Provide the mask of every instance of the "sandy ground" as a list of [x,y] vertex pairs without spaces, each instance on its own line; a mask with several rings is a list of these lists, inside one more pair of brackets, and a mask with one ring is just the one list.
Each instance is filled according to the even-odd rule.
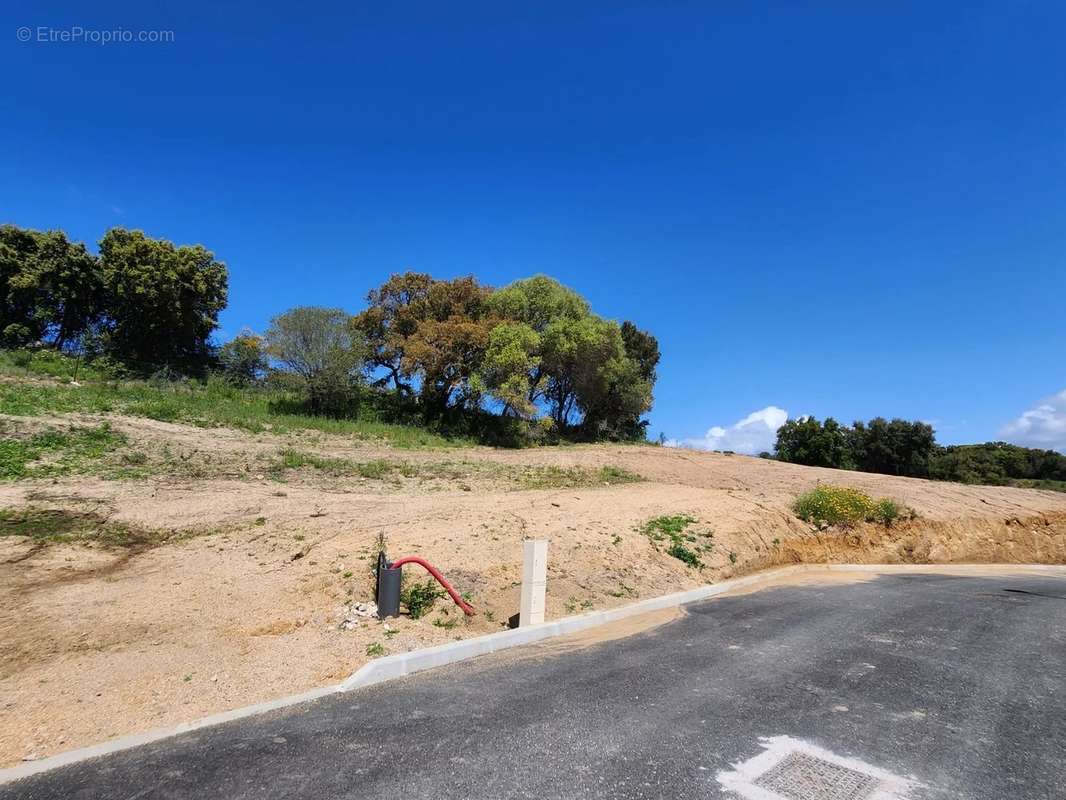
[[[150,478],[119,480],[79,477],[0,484],[0,507],[92,511],[107,520],[197,534],[159,546],[120,551],[74,545],[35,546],[26,538],[0,537],[0,765],[44,756],[131,732],[167,725],[337,681],[367,661],[367,647],[379,643],[387,654],[499,630],[518,609],[522,539],[549,538],[548,617],[557,617],[693,587],[777,564],[801,562],[930,563],[1066,563],[1066,494],[1009,488],[975,487],[795,466],[749,458],[643,446],[586,446],[528,450],[399,451],[321,434],[281,437],[112,417],[151,465],[168,458],[169,470]],[[342,626],[351,603],[372,600],[373,546],[379,533],[387,537],[390,556],[422,554],[444,571],[480,612],[468,620],[443,601],[424,619],[358,620],[353,628]],[[788,507],[795,496],[820,482],[848,484],[911,505],[920,518],[888,529],[878,526],[818,531],[795,519]],[[714,545],[698,571],[658,550],[638,528],[653,516],[689,513]],[[403,462],[403,471],[383,479],[329,475],[309,467],[273,475],[268,462],[283,447],[353,460]],[[621,467],[643,476],[644,482],[563,489],[525,489],[514,477],[532,466]]]

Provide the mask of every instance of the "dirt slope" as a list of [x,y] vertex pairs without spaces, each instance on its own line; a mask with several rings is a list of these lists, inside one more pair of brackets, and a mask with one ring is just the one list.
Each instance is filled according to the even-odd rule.
[[[367,647],[379,643],[387,654],[499,629],[517,609],[522,539],[550,538],[548,615],[555,617],[692,587],[755,569],[798,561],[909,562],[1066,562],[1066,495],[1032,490],[968,486],[793,466],[743,457],[638,446],[589,446],[520,451],[395,451],[338,437],[253,435],[115,417],[110,422],[133,441],[148,465],[169,463],[154,476],[131,481],[78,477],[0,484],[0,507],[85,512],[108,522],[185,532],[186,539],[115,549],[66,544],[37,545],[24,537],[0,537],[0,703],[0,765],[35,757],[337,681],[367,660]],[[348,603],[371,600],[372,545],[379,532],[388,536],[390,556],[419,553],[441,567],[482,613],[464,621],[442,601],[422,620],[379,621],[352,618]],[[815,531],[788,511],[794,497],[820,481],[851,485],[901,501],[917,510],[919,519],[894,527]],[[638,528],[652,516],[691,514],[706,546],[702,570],[687,566],[656,548]],[[538,467],[621,468],[643,476],[644,482],[558,488],[527,488]],[[279,471],[271,466],[284,448],[379,466],[362,474],[311,467]]]

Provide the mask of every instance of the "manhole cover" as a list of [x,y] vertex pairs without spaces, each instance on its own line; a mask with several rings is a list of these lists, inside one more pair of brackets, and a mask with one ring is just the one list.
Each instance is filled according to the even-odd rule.
[[789,800],[866,800],[878,789],[880,781],[871,775],[799,752],[793,752],[754,780],[755,785],[773,792]]

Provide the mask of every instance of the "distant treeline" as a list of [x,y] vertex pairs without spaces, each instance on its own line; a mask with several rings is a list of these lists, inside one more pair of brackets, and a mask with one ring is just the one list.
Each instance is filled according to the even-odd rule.
[[306,413],[356,417],[371,406],[375,414],[504,443],[574,439],[644,440],[660,354],[656,338],[629,321],[619,324],[593,313],[587,299],[548,276],[534,276],[495,290],[470,276],[445,281],[415,271],[394,275],[366,295],[367,308],[354,315],[340,308],[297,307],[276,315],[262,334],[246,331],[217,348],[210,338],[227,303],[227,268],[202,246],[180,246],[119,227],[106,231],[96,256],[58,231],[42,232],[0,225],[0,345],[8,349],[47,347],[78,353],[113,374],[201,376],[213,371],[245,387],[279,388],[299,393]]
[[1054,451],[1026,448],[1002,442],[970,445],[941,446],[937,444],[933,427],[923,422],[879,418],[846,426],[829,417],[823,423],[812,416],[788,421],[778,430],[774,457],[786,462],[869,472],[970,483],[1039,485],[1043,482],[1066,482],[1066,456]]

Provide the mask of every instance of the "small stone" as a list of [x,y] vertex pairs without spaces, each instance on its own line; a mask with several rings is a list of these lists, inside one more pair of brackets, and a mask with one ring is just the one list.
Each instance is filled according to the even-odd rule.
[[369,603],[358,603],[351,607],[351,613],[359,617],[373,617],[377,615],[378,609],[376,603],[371,602]]

